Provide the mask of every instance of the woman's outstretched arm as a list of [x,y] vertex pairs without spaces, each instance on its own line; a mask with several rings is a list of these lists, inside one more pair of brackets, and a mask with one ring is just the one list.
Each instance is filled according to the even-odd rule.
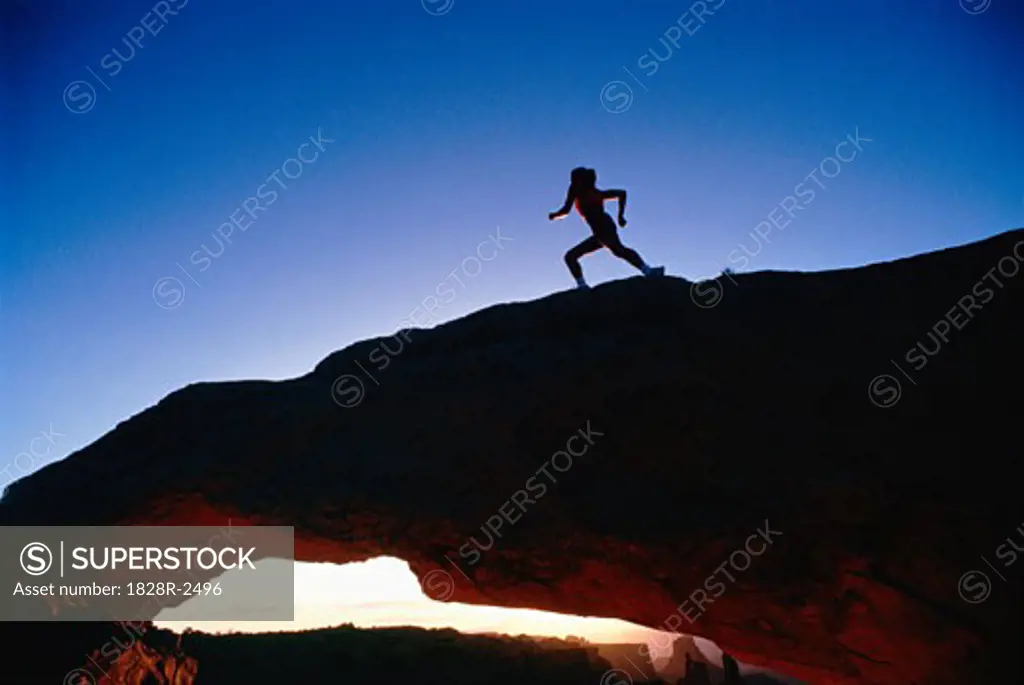
[[549,220],[553,220],[560,219],[569,213],[575,200],[575,194],[570,186],[567,193],[564,205],[559,209],[554,212],[549,213]]

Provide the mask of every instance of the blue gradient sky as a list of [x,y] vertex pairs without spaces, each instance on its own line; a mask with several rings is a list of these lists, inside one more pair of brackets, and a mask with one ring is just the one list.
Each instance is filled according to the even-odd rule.
[[[588,232],[576,216],[550,224],[545,215],[562,203],[570,167],[596,166],[601,186],[628,188],[630,224],[622,236],[648,259],[690,279],[714,275],[758,223],[855,129],[872,140],[753,260],[747,269],[816,270],[885,260],[985,237],[1023,224],[1024,51],[1020,3],[1000,0],[973,16],[955,0],[726,1],[704,22],[683,18],[693,35],[672,30],[691,2],[457,0],[449,12],[435,17],[418,0],[262,2],[169,0],[179,13],[158,21],[115,75],[110,53],[131,54],[123,40],[156,3],[5,3],[4,146],[0,302],[3,350],[0,464],[17,476],[82,447],[178,387],[200,380],[295,377],[352,341],[390,333],[444,281],[457,295],[434,315],[433,324],[494,303],[534,298],[573,285],[560,257]],[[188,260],[203,245],[218,250],[211,234],[317,130],[332,141],[204,270]],[[511,241],[474,276],[448,277],[499,228]],[[583,262],[591,282],[634,275],[628,266],[602,253]],[[74,114],[61,96],[78,79],[97,89],[93,108]],[[679,42],[654,74],[637,63],[649,49],[666,56],[665,32]],[[172,308],[173,290],[153,288],[164,277],[178,278],[185,298]],[[71,108],[89,103],[82,84],[67,92]],[[613,79],[629,84],[635,96],[623,112],[622,84],[601,91]],[[37,456],[13,466],[14,457],[32,448]]]

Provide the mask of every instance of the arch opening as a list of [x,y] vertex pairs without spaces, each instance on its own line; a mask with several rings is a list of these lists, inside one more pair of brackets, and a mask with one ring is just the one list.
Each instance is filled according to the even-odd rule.
[[[715,643],[697,636],[666,632],[614,618],[579,616],[532,609],[438,601],[425,580],[418,579],[408,563],[396,557],[380,556],[361,561],[342,564],[295,562],[295,613],[293,621],[199,621],[180,618],[190,614],[189,601],[161,610],[153,620],[154,627],[178,634],[197,632],[213,635],[251,635],[330,630],[342,625],[365,630],[412,627],[430,630],[454,630],[461,634],[534,639],[540,644],[555,645],[559,641],[595,650],[599,658],[608,662],[609,682],[639,683],[650,682],[676,683],[687,676],[687,661],[705,665],[691,668],[706,669],[711,682],[723,682],[729,658]],[[754,666],[737,664],[741,677],[757,676],[757,683],[796,683],[800,682]],[[278,559],[262,559],[259,564],[293,563]]]

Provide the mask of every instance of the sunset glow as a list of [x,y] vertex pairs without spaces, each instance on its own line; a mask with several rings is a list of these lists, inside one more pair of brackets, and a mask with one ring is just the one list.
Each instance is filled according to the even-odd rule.
[[655,655],[672,640],[666,634],[616,619],[578,617],[527,609],[515,609],[433,601],[426,596],[412,571],[404,561],[391,557],[380,557],[365,562],[340,565],[297,562],[295,570],[295,620],[291,622],[256,621],[175,621],[175,609],[163,610],[154,621],[160,626],[178,631],[190,628],[207,632],[269,632],[314,629],[349,623],[361,627],[416,626],[428,628],[452,628],[469,633],[493,632],[514,635],[522,634],[563,638],[569,635],[581,637],[596,643],[649,643]]

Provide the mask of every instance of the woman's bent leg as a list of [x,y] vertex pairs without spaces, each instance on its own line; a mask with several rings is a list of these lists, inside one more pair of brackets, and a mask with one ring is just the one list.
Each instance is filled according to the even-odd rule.
[[582,268],[578,260],[583,256],[601,249],[602,245],[595,236],[591,236],[569,250],[564,257],[565,262],[573,277],[579,282],[583,279]]

